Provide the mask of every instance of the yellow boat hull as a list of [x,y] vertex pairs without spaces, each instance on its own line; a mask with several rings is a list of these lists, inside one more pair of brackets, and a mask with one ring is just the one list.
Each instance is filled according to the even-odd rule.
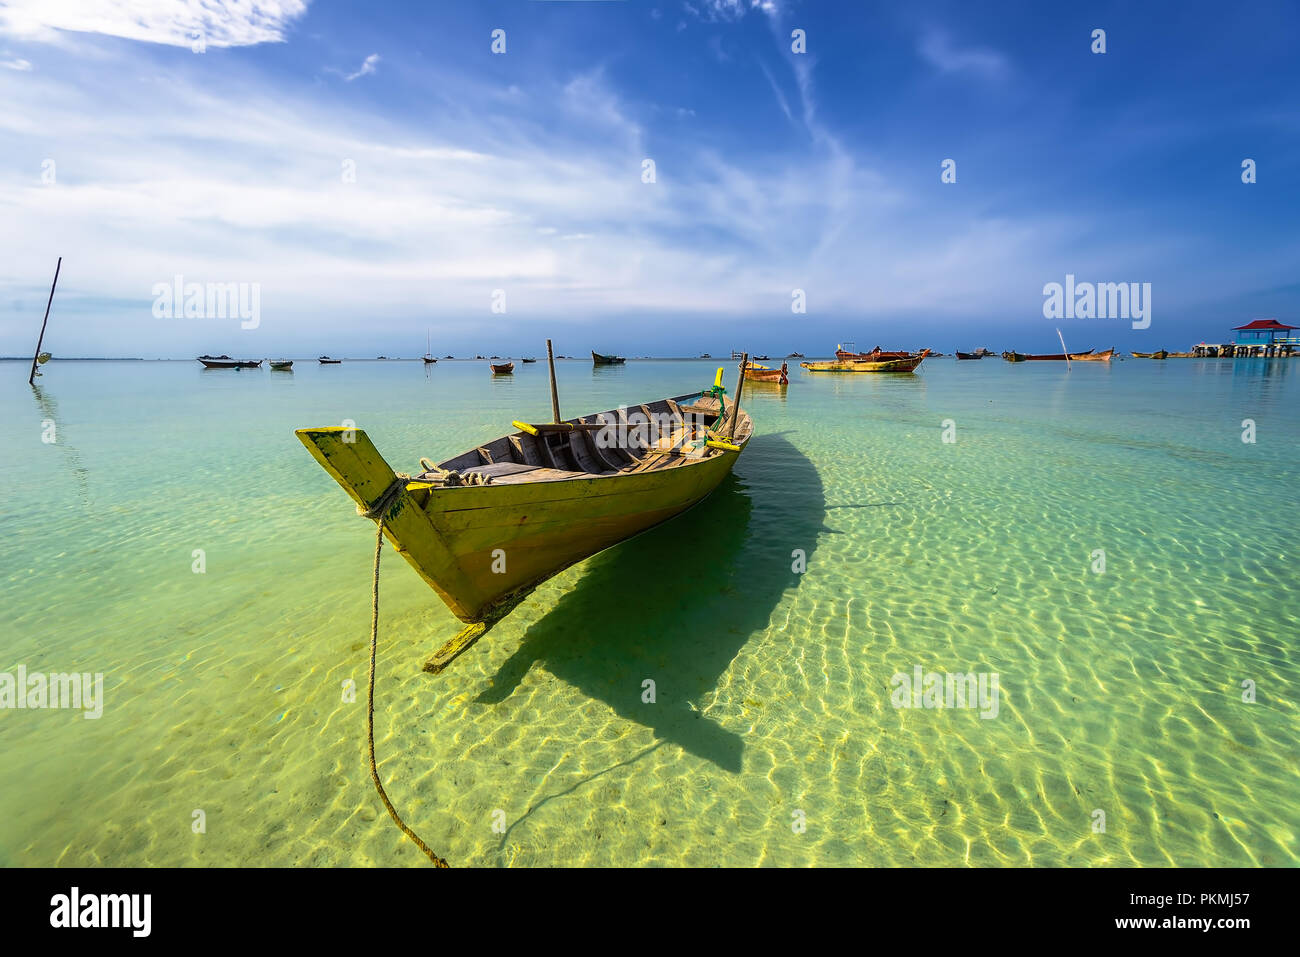
[[[712,492],[731,469],[748,436],[736,448],[681,467],[522,484],[496,484],[449,487],[412,480],[393,499],[383,516],[385,536],[462,622],[472,623],[494,620],[510,610],[535,587],[563,569],[685,511]],[[363,431],[325,428],[297,430],[300,441],[364,511],[381,501],[397,476]]]

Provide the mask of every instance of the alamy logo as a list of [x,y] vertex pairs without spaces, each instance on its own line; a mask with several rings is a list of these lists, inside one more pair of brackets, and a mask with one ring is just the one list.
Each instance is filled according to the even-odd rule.
[[103,712],[103,673],[56,673],[47,675],[40,672],[28,673],[26,667],[19,665],[15,674],[0,673],[0,708],[27,709],[84,709],[85,719],[99,719]]
[[256,329],[260,324],[260,283],[237,282],[221,283],[185,282],[183,275],[176,274],[172,283],[161,282],[153,284],[151,292],[154,298],[152,309],[153,317],[160,318],[238,318],[242,329]]
[[895,708],[917,708],[934,709],[949,708],[980,709],[980,718],[985,719],[996,718],[999,711],[999,673],[975,673],[943,674],[935,672],[924,672],[920,665],[915,665],[911,676],[905,673],[895,673],[889,681],[893,690],[891,701]]
[[1147,329],[1151,322],[1151,283],[1108,283],[1076,282],[1074,274],[1066,274],[1064,285],[1054,282],[1046,283],[1043,288],[1044,301],[1043,316],[1049,319],[1098,318],[1126,319],[1132,320],[1132,329]]
[[81,894],[78,887],[73,886],[69,894],[58,894],[51,898],[50,926],[57,928],[131,928],[134,937],[149,937],[151,930],[151,894]]

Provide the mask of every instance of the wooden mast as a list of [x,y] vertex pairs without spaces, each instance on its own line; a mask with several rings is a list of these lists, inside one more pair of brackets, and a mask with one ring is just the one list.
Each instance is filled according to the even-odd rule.
[[49,314],[56,285],[61,265],[61,256],[56,265],[56,270],[49,297],[35,353],[32,362],[29,378],[29,384],[34,384],[34,379],[37,372],[37,367]]
[[550,382],[551,397],[554,423],[559,424],[561,420],[558,398],[552,343],[549,337],[546,341]]
[[734,431],[737,421],[740,408],[741,395],[745,378],[745,371],[748,364],[748,352],[743,352],[734,397],[732,414],[730,420],[727,435],[728,439],[734,438]]

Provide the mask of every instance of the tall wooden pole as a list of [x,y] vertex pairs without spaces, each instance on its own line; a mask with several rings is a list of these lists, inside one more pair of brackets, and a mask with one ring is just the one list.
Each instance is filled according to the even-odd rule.
[[37,371],[38,359],[41,352],[41,348],[56,285],[61,265],[61,257],[59,257],[56,267],[56,271],[52,285],[36,349],[33,359],[28,383],[34,385],[34,379]]
[[1070,365],[1070,361],[1069,354],[1064,342],[1063,336],[1059,328],[1057,328],[1058,336],[1060,340],[1067,365],[1067,371],[1069,371]]
[[551,398],[552,402],[554,423],[559,424],[561,421],[554,363],[554,358],[551,339],[546,340],[550,380]]
[[746,368],[748,364],[748,353],[744,351],[742,358],[733,401],[733,408],[727,435],[728,439],[734,438],[734,432],[739,414],[741,397]]

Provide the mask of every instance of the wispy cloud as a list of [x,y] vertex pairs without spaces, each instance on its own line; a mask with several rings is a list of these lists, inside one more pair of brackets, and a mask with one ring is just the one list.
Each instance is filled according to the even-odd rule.
[[1009,72],[1009,63],[1003,55],[991,49],[975,47],[958,48],[948,35],[940,31],[930,30],[923,35],[918,46],[918,52],[925,61],[943,73],[968,73],[995,80]]
[[0,67],[18,71],[31,71],[32,65],[28,60],[20,58],[9,59],[0,60]]
[[0,32],[31,41],[57,42],[59,31],[101,34],[151,43],[191,47],[195,33],[201,34],[207,47],[231,47],[283,41],[286,29],[308,9],[306,0],[111,0],[7,0],[0,8]]
[[361,66],[357,71],[344,77],[345,82],[351,82],[360,77],[375,73],[375,68],[381,59],[379,54],[375,53],[366,57]]

